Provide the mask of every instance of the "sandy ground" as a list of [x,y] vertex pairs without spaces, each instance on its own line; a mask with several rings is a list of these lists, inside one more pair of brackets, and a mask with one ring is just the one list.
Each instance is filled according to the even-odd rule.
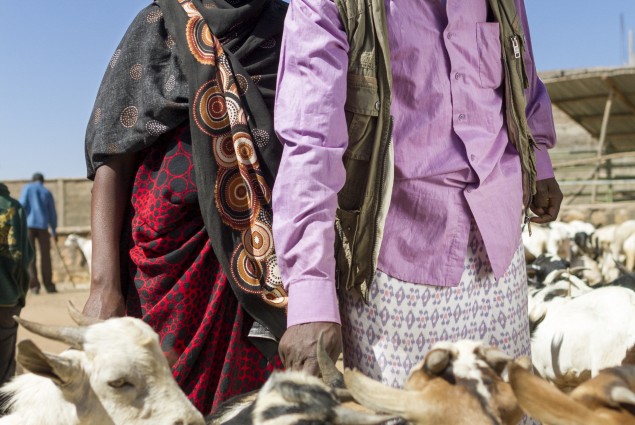
[[[73,302],[76,307],[81,310],[88,297],[88,283],[80,283],[73,285],[69,283],[60,283],[56,286],[59,292],[54,294],[49,294],[44,291],[37,295],[29,293],[26,300],[26,306],[22,311],[20,316],[25,319],[44,324],[59,325],[70,325],[74,324],[67,313],[67,304],[69,300]],[[63,343],[49,340],[33,334],[21,327],[18,329],[18,341],[26,339],[32,339],[43,351],[51,353],[58,353],[67,348]]]

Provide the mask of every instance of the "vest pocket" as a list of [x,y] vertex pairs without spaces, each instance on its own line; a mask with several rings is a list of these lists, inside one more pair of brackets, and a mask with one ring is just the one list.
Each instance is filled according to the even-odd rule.
[[373,124],[379,114],[380,105],[377,82],[375,77],[351,73],[347,77],[347,96],[345,106],[345,112],[348,129],[348,147],[344,155],[345,157],[357,160],[368,161],[370,158],[373,146],[372,134]]
[[481,87],[486,88],[498,88],[502,84],[503,78],[503,70],[501,46],[500,35],[500,28],[498,23],[477,23],[477,44],[479,56],[479,75]]
[[353,286],[354,281],[354,277],[357,273],[357,267],[355,263],[355,244],[359,220],[360,210],[351,211],[338,208],[336,212],[335,226],[336,234],[335,248],[336,264],[336,278],[338,287],[343,286],[348,289]]

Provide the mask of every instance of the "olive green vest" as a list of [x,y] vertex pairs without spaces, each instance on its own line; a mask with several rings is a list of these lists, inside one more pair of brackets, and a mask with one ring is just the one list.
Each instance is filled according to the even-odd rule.
[[[349,144],[344,156],[346,183],[338,195],[338,207],[335,224],[336,232],[335,254],[337,284],[348,289],[357,288],[365,299],[374,276],[383,233],[383,228],[391,197],[394,165],[393,147],[391,142],[392,120],[390,113],[392,80],[385,7],[384,0],[335,0],[349,42],[349,58],[345,110],[348,127]],[[532,146],[533,142],[526,120],[524,90],[528,83],[524,65],[524,33],[513,0],[489,0],[494,15],[501,25],[501,40],[503,60],[505,64],[505,101],[509,138],[519,152],[523,173],[523,188],[530,194],[535,193],[535,160]],[[525,205],[530,201],[526,196]]]

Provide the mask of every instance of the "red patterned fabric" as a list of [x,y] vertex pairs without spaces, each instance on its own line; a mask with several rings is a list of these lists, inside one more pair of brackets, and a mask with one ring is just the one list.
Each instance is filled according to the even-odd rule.
[[128,314],[142,318],[159,333],[162,348],[172,366],[176,380],[196,407],[205,414],[230,397],[259,388],[279,362],[269,363],[245,337],[253,320],[240,308],[229,284],[215,256],[199,210],[191,151],[189,131],[186,125],[165,136],[165,143],[158,142],[146,150],[134,182],[132,198],[132,224],[131,273],[135,284],[130,285],[127,302]]

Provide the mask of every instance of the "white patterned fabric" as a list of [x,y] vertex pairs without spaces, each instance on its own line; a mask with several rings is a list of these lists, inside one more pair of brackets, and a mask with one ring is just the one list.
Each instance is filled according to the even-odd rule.
[[[457,287],[444,287],[415,284],[398,280],[378,270],[371,288],[369,303],[365,304],[355,291],[340,291],[340,300],[344,345],[344,363],[346,367],[358,369],[368,376],[394,387],[402,386],[411,368],[420,361],[435,343],[441,341],[455,341],[463,339],[481,340],[490,345],[496,346],[513,357],[530,356],[530,340],[527,307],[527,282],[523,248],[521,244],[504,276],[499,279],[494,278],[478,229],[472,224],[464,271]],[[526,417],[522,424],[536,423]]]

